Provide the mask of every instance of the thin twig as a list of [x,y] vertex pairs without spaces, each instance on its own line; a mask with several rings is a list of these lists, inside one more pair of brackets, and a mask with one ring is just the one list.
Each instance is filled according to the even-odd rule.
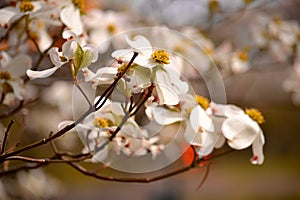
[[[105,103],[107,98],[109,97],[119,81],[127,71],[134,61],[138,54],[137,52],[134,52],[134,54],[130,61],[127,65],[125,69],[123,71],[118,74],[117,78],[115,78],[114,82],[106,89],[98,100],[94,105],[95,109],[96,110],[100,109],[104,104]],[[101,103],[101,102],[103,99],[104,97],[104,101]],[[100,106],[97,105],[99,105],[100,103]]]
[[9,132],[14,122],[14,120],[11,120],[10,123],[9,123],[4,135],[4,136],[1,149],[1,154],[0,152],[1,156],[5,151],[5,146],[7,142]]
[[197,187],[196,186],[196,191],[200,189],[203,185],[207,179],[209,174],[210,168],[210,163],[206,165],[206,168],[205,173],[201,181]]
[[[199,164],[208,162],[229,153],[234,151],[228,151],[221,153],[214,156],[206,159],[202,158],[200,158],[190,165],[181,168],[165,174],[156,176],[155,177],[145,178],[124,178],[114,177],[110,176],[108,177],[101,175],[94,171],[90,171],[78,164],[74,163],[66,163],[68,164],[75,169],[85,175],[96,178],[102,180],[118,182],[122,182],[143,183],[148,183],[160,180],[177,175],[184,172],[188,171],[199,166]],[[202,167],[206,166],[207,168],[203,178],[201,182],[198,186],[197,188],[201,187],[207,178],[208,176],[210,163],[200,166]]]
[[193,159],[191,163],[191,165],[194,165],[197,158],[197,155],[195,147],[192,145],[189,146],[192,148],[193,152]]
[[68,159],[64,158],[64,156],[58,155],[57,155],[54,157],[58,156],[61,158],[55,158],[57,159],[51,158],[34,158],[22,156],[12,156],[5,159],[6,160],[19,160],[28,162],[37,163],[64,163],[73,162],[77,162],[91,158],[93,156],[90,154],[79,157]]
[[31,35],[29,31],[27,29],[27,34],[28,38],[32,41],[36,48],[39,54],[42,55],[43,53],[40,49],[37,42],[35,40]]
[[147,183],[156,181],[169,177],[176,175],[189,170],[191,169],[191,166],[188,166],[175,171],[158,176],[150,178],[118,178],[110,176],[103,176],[92,171],[89,171],[80,165],[75,163],[68,163],[69,165],[78,171],[85,175],[96,178],[102,180],[118,182],[126,182],[143,183]]

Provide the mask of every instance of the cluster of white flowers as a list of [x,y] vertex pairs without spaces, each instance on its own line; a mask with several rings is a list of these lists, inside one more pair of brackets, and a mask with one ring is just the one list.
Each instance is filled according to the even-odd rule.
[[[132,39],[125,37],[130,49],[124,49],[113,51],[112,56],[118,64],[108,67],[103,67],[94,72],[87,67],[84,70],[85,81],[90,82],[94,87],[113,82],[120,74],[124,74],[117,89],[121,91],[127,97],[124,99],[130,99],[136,94],[142,93],[151,89],[151,96],[145,100],[145,114],[149,120],[153,120],[157,123],[163,126],[181,122],[185,129],[184,135],[187,143],[196,147],[196,152],[200,158],[212,153],[214,148],[221,148],[226,140],[229,146],[236,150],[244,149],[252,145],[253,151],[253,156],[251,160],[252,164],[262,164],[264,160],[263,150],[264,138],[262,131],[259,125],[265,121],[262,115],[257,109],[248,109],[245,111],[233,105],[223,105],[210,102],[205,98],[197,95],[194,97],[189,94],[189,85],[180,75],[177,71],[182,67],[180,62],[176,62],[176,56],[163,49],[155,49],[145,37],[141,35],[137,35]],[[113,102],[108,99],[101,108],[87,117],[83,122],[78,125],[77,131],[81,133],[82,137],[86,144],[84,151],[94,152],[93,162],[106,160],[109,155],[113,152],[117,154],[123,153],[129,156],[142,156],[151,151],[154,159],[164,148],[164,144],[159,140],[159,136],[150,137],[146,130],[141,128],[135,120],[134,116],[130,116],[124,124],[123,119],[134,111],[128,109],[129,102]],[[119,127],[121,131],[112,138],[112,136]],[[137,57],[130,63],[135,53],[138,53]],[[59,126],[62,128],[67,123],[63,123]],[[97,97],[95,101],[96,102],[102,97]]]
[[[252,145],[253,155],[251,162],[255,164],[262,164],[264,160],[263,150],[264,138],[260,125],[264,120],[262,114],[256,109],[243,110],[237,106],[219,104],[192,93],[193,89],[188,83],[188,79],[199,79],[199,71],[204,74],[217,66],[223,76],[245,73],[253,67],[252,59],[255,52],[267,49],[272,57],[281,62],[293,56],[294,72],[293,78],[286,81],[284,87],[292,93],[295,101],[299,100],[299,25],[292,21],[286,21],[260,13],[249,20],[248,39],[251,45],[238,46],[231,40],[214,41],[209,33],[198,29],[199,24],[190,19],[192,11],[188,8],[193,1],[183,3],[179,1],[173,1],[161,11],[163,19],[178,30],[178,35],[163,25],[143,34],[128,34],[123,38],[115,35],[139,25],[140,21],[134,20],[126,13],[111,11],[104,11],[94,8],[86,11],[84,0],[23,0],[13,1],[7,6],[0,9],[0,27],[5,32],[1,35],[5,40],[1,41],[0,62],[0,81],[1,103],[11,106],[17,101],[23,101],[26,95],[25,84],[30,80],[49,77],[64,66],[70,67],[71,75],[78,87],[83,81],[96,89],[100,86],[118,82],[113,89],[120,91],[126,97],[124,102],[114,101],[107,96],[95,98],[95,103],[100,98],[106,101],[91,114],[76,126],[85,144],[84,152],[93,152],[95,156],[91,159],[95,162],[105,160],[112,152],[129,156],[141,156],[151,153],[154,159],[166,147],[158,135],[154,136],[150,134],[136,122],[135,114],[138,109],[144,109],[147,119],[163,126],[180,123],[184,128],[184,138],[188,144],[194,146],[198,156],[203,157],[212,153],[214,149],[222,147],[226,141],[229,147],[236,150],[244,149]],[[214,22],[224,20],[231,11],[250,8],[253,2],[246,0],[237,0],[230,6],[222,0],[208,0],[192,9],[203,11],[205,21]],[[95,65],[105,53],[110,53],[114,60],[113,64],[99,67],[95,70]],[[170,17],[179,8],[183,8],[181,19]],[[46,62],[41,62],[48,55],[50,66],[44,66]],[[188,68],[186,62],[192,63],[195,67]],[[143,4],[135,3],[133,10]],[[160,1],[152,4],[163,7]],[[65,106],[58,104],[62,111]],[[139,95],[140,100],[133,101]],[[67,124],[62,122],[60,128]],[[55,96],[50,94],[47,98]],[[150,20],[142,23],[150,23]]]

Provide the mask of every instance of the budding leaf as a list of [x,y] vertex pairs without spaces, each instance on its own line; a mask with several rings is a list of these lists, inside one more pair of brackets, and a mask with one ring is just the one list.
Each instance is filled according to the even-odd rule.
[[75,52],[75,59],[74,63],[75,65],[74,76],[77,76],[78,72],[82,69],[86,67],[90,64],[93,59],[93,53],[89,50],[84,51],[80,45],[78,44],[77,48]]
[[77,76],[77,74],[80,68],[83,58],[84,52],[81,46],[78,43],[77,48],[75,52],[75,58],[74,62],[75,66],[75,70],[73,76]]
[[92,61],[94,56],[92,52],[90,50],[86,50],[83,55],[83,57],[81,65],[79,69],[80,70],[86,67],[91,64]]

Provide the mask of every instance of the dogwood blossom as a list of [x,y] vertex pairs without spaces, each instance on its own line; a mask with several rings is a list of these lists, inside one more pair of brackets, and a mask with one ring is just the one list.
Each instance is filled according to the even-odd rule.
[[169,53],[162,49],[153,49],[149,41],[143,36],[137,34],[132,41],[127,36],[126,39],[127,43],[131,46],[132,49],[125,49],[114,51],[111,56],[120,62],[128,63],[132,56],[134,51],[140,53],[134,61],[134,63],[142,67],[145,67],[151,69],[151,74],[149,77],[151,78],[151,82],[155,84],[155,92],[158,97],[158,103],[161,105],[165,104],[168,105],[175,105],[179,103],[179,99],[178,95],[182,94],[187,93],[188,89],[188,84],[180,79],[180,75],[175,71],[176,67],[176,61]]
[[[153,137],[149,137],[147,131],[139,127],[133,117],[128,118],[123,125],[122,121],[125,116],[124,110],[121,103],[117,102],[112,102],[107,99],[103,106],[98,110],[88,116],[82,123],[78,124],[76,129],[81,137],[85,146],[82,152],[93,152],[94,155],[91,161],[94,162],[104,162],[114,151],[118,156],[121,152],[128,156],[143,156],[150,152],[154,159],[160,151],[164,148],[164,144],[156,144],[159,140],[158,136]],[[121,126],[120,130],[110,142],[109,139],[114,131]],[[66,121],[59,124],[59,130],[71,122]],[[95,102],[100,98],[96,97]]]
[[[22,77],[24,74],[26,69],[29,69],[31,66],[32,61],[31,61],[30,57],[24,54],[20,54],[14,57],[12,57],[2,50],[0,53],[0,78],[1,94],[1,98],[4,98],[7,94],[12,93],[13,93],[16,98],[20,100],[24,99],[25,92],[25,88],[24,83]],[[4,103],[11,105],[13,104],[13,101],[7,101],[3,99]]]
[[84,0],[48,0],[48,4],[55,6],[58,10],[60,18],[60,19],[65,26],[69,29],[73,31],[76,35],[80,35],[84,32],[83,27],[83,21],[82,23],[81,15],[84,11],[85,4]]
[[[55,65],[51,68],[39,71],[31,70],[27,70],[26,73],[29,77],[31,79],[41,78],[45,78],[50,76],[62,66],[66,63],[70,62],[72,65],[71,67],[73,75],[75,78],[77,75],[78,71],[86,67],[97,60],[98,58],[98,54],[95,49],[94,49],[90,46],[85,46],[81,47],[76,37],[71,37],[72,39],[66,41],[62,46],[62,52],[61,50],[60,52],[58,47],[54,47],[49,50],[49,54],[51,62]],[[71,33],[67,30],[62,34],[64,35],[68,35]]]
[[263,146],[265,142],[264,136],[259,124],[263,123],[264,119],[262,115],[258,110],[254,109],[247,109],[244,111],[240,108],[236,106],[232,105],[221,105],[212,103],[210,107],[213,114],[218,116],[222,116],[226,118],[222,126],[222,132],[224,136],[227,140],[228,145],[232,148],[238,150],[244,149],[252,145],[253,156],[251,159],[251,164],[262,164],[264,160],[263,150]]
[[94,9],[96,10],[91,10],[82,17],[85,30],[87,31],[89,38],[89,43],[93,44],[98,47],[99,52],[102,53],[106,52],[111,44],[115,48],[117,48],[122,45],[123,45],[124,41],[119,37],[115,37],[112,41],[111,38],[120,33],[131,27],[130,23],[128,23],[128,17],[124,14],[119,12],[111,11],[103,11]]

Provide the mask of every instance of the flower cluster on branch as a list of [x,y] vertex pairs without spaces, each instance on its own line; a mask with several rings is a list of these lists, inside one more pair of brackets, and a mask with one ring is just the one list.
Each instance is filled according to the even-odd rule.
[[[9,0],[0,9],[0,105],[1,131],[0,178],[56,163],[65,163],[85,175],[108,181],[133,182],[151,182],[172,176],[197,167],[208,167],[212,160],[235,150],[241,150],[252,147],[252,156],[249,161],[255,165],[263,164],[265,139],[261,125],[265,120],[262,113],[257,109],[253,108],[244,109],[221,100],[209,95],[214,89],[215,79],[233,76],[255,70],[255,63],[259,52],[278,62],[286,62],[292,57],[294,74],[284,84],[284,88],[293,94],[293,101],[299,100],[299,27],[297,23],[260,13],[253,16],[248,13],[253,8],[260,9],[253,1],[240,1],[235,10],[248,19],[250,15],[247,43],[252,44],[240,46],[229,40],[214,41],[211,31],[217,19],[221,21],[232,20],[225,1],[216,0],[203,3],[209,26],[201,29],[195,25],[183,26],[175,23],[174,19],[165,18],[176,31],[162,24],[157,27],[141,29],[131,29],[147,25],[151,26],[151,20],[137,20],[126,12],[109,11],[89,7],[84,0]],[[105,176],[102,170],[107,167],[132,172],[138,164],[143,172],[149,172],[168,166],[180,157],[185,156],[187,149],[192,149],[193,159],[180,168],[156,177],[143,178],[139,177],[131,178]],[[55,107],[61,112],[58,118],[37,103],[42,101],[51,102],[49,107]],[[207,82],[208,93],[194,89],[190,81]],[[48,146],[51,151],[38,158],[27,152],[39,151],[39,146]],[[162,11],[164,17],[181,4],[177,1],[173,1],[169,8]],[[55,121],[56,130],[44,130],[37,124],[48,125]],[[67,138],[68,134],[79,137],[81,141],[79,145]],[[97,171],[84,166],[86,161],[102,169]],[[58,144],[60,140],[71,150],[67,151]],[[30,179],[24,174],[20,174],[21,179]],[[225,92],[213,91],[221,97]],[[21,141],[23,137],[31,138],[27,142]],[[34,117],[34,105],[38,114]],[[61,83],[61,79],[70,81]],[[41,121],[35,122],[38,117]]]

